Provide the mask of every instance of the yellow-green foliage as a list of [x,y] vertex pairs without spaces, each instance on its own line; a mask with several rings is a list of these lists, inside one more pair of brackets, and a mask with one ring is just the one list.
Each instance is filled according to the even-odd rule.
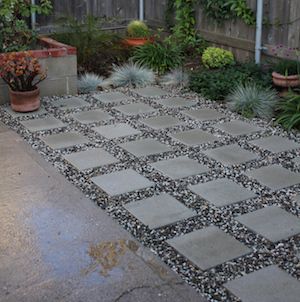
[[140,38],[149,36],[149,29],[147,25],[142,21],[136,20],[134,20],[130,22],[127,27],[127,33],[129,37]]
[[233,65],[235,61],[234,60],[233,52],[225,50],[221,48],[212,47],[208,47],[204,52],[202,56],[202,61],[205,67],[208,68],[220,68],[224,67],[228,65]]

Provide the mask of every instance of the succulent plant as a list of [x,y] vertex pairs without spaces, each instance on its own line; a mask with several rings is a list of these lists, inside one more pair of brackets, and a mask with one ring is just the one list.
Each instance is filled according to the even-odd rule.
[[99,86],[104,82],[104,78],[93,73],[86,73],[82,75],[81,75],[79,79],[78,80],[78,89],[80,93],[88,93],[94,91],[96,91]]
[[171,71],[163,76],[160,81],[162,85],[166,85],[183,87],[187,86],[189,83],[189,76],[184,70],[180,69],[175,69]]
[[229,108],[247,117],[258,117],[266,119],[270,119],[273,117],[274,109],[278,101],[277,94],[275,90],[261,87],[253,83],[249,84],[239,85],[235,88],[227,98]]
[[115,87],[125,86],[134,87],[142,87],[151,84],[155,82],[155,75],[153,71],[136,63],[130,63],[132,62],[119,66],[115,66],[111,75],[110,80]]

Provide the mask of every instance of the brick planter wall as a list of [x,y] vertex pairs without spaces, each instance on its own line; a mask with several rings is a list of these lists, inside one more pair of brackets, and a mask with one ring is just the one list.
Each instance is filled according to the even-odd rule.
[[[46,80],[39,84],[42,96],[47,96],[71,94],[77,94],[77,61],[76,48],[60,43],[50,38],[44,37],[40,37],[39,42],[43,49],[39,50],[31,50],[33,56],[37,57],[43,69],[47,70],[47,76]],[[9,101],[8,87],[0,77],[0,104],[3,104]]]

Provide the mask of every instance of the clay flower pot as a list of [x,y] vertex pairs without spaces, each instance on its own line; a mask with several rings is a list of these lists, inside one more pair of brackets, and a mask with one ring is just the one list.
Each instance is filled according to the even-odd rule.
[[40,92],[39,88],[34,89],[36,90],[30,91],[23,91],[25,92],[15,91],[9,89],[9,93],[11,105],[11,107],[14,111],[19,112],[30,112],[38,110],[40,106]]
[[136,38],[131,38],[131,37],[123,40],[123,42],[125,45],[134,47],[141,46],[147,43],[152,43],[154,42],[154,38],[152,37]]
[[300,77],[299,75],[295,75],[285,76],[276,72],[274,72],[272,73],[273,83],[277,86],[287,88],[300,86]]

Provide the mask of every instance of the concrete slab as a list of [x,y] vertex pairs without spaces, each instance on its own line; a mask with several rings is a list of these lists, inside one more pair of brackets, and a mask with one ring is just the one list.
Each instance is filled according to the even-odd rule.
[[140,134],[141,132],[127,124],[123,123],[119,123],[119,124],[108,125],[96,127],[92,128],[92,130],[109,139],[113,139],[127,136]]
[[199,163],[195,160],[193,160],[187,157],[182,156],[174,159],[160,161],[152,164],[150,165],[162,173],[169,177],[173,179],[178,179],[183,178],[194,175],[205,173],[209,171],[209,168]]
[[292,172],[278,165],[269,165],[271,166],[262,167],[258,169],[251,170],[245,173],[247,176],[256,180],[262,184],[268,187],[273,191],[292,186],[300,183],[300,174]]
[[126,170],[120,171],[91,178],[92,181],[103,190],[108,194],[112,196],[122,194],[133,191],[143,189],[147,187],[150,187],[155,184],[153,183],[130,168]]
[[261,131],[265,130],[264,129],[254,125],[239,120],[235,120],[229,122],[217,124],[215,127],[233,136],[247,135],[256,132]]
[[72,98],[62,99],[61,99],[57,101],[54,101],[50,104],[54,107],[62,109],[71,109],[83,107],[90,106],[90,104],[82,99],[78,97],[70,97]]
[[37,110],[32,112],[27,112],[23,113],[19,112],[16,112],[11,109],[11,107],[5,107],[5,111],[9,113],[13,118],[17,118],[25,116],[27,117],[32,116],[40,115],[45,114],[47,113],[46,109],[42,106]]
[[190,110],[183,111],[183,113],[192,118],[196,119],[200,121],[215,120],[226,117],[224,115],[216,110],[212,109],[204,108],[206,109]]
[[250,229],[266,238],[270,241],[275,242],[286,239],[299,233],[300,233],[300,220],[299,218],[280,208],[275,206],[269,206],[253,212],[237,217],[236,220],[243,224]]
[[248,162],[257,159],[258,157],[257,155],[240,147],[238,144],[233,144],[235,145],[231,145],[208,150],[203,152],[205,154],[209,157],[212,158],[226,166],[236,165]]
[[197,184],[198,185],[192,185],[188,186],[188,190],[189,189],[200,196],[202,198],[213,204],[218,207],[226,206],[235,203],[249,199],[255,197],[256,195],[255,193],[226,178],[221,179],[215,180],[209,182]]
[[164,144],[163,144],[156,140],[152,139],[142,139],[144,140],[133,141],[124,143],[119,145],[121,147],[134,155],[138,157],[142,156],[146,156],[164,152],[172,151],[172,148]]
[[276,302],[274,301],[294,302],[299,301],[300,291],[300,282],[284,271],[275,265],[271,265],[271,266],[264,268],[228,282],[224,286],[236,296],[244,302]]
[[162,88],[154,87],[143,87],[145,88],[141,88],[133,90],[133,92],[138,94],[139,95],[143,97],[155,97],[164,96],[170,93],[166,91],[161,89]]
[[251,252],[251,249],[238,241],[233,237],[214,226],[210,226],[200,230],[198,230],[166,241],[179,252],[186,257],[201,269],[206,270],[221,264],[225,262],[242,256]]
[[169,136],[174,139],[186,145],[190,146],[194,146],[203,144],[207,143],[211,143],[215,142],[219,140],[218,137],[217,137],[210,133],[199,129],[195,129],[191,130],[180,132],[170,135]]
[[111,92],[107,93],[97,93],[93,95],[93,98],[105,104],[114,103],[119,103],[126,100],[130,100],[131,98],[124,94],[119,92]]
[[65,132],[67,133],[62,133],[50,135],[49,136],[41,137],[41,140],[45,142],[48,146],[54,149],[58,149],[70,147],[77,145],[89,143],[89,140],[82,135],[76,132]]
[[172,127],[185,124],[181,121],[179,119],[172,116],[164,115],[166,116],[161,116],[153,117],[145,119],[139,121],[150,127],[154,129],[160,129]]
[[26,128],[32,132],[40,131],[44,130],[48,130],[58,128],[66,127],[67,125],[65,124],[61,121],[52,116],[44,118],[40,119],[34,119],[20,122]]
[[131,104],[124,105],[118,106],[113,108],[126,115],[135,115],[142,114],[146,113],[153,112],[155,109],[148,105],[141,103],[135,103]]
[[300,207],[300,194],[298,194],[292,199],[297,202]]
[[97,110],[92,110],[81,112],[71,115],[71,117],[83,124],[86,124],[100,122],[108,120],[112,118],[109,114],[99,109],[95,109]]
[[250,143],[261,148],[269,151],[274,153],[286,151],[295,149],[300,148],[300,144],[297,143],[290,139],[279,136],[271,136],[269,137],[263,138],[256,140],[250,141]]
[[128,211],[144,224],[148,226],[151,229],[157,228],[183,220],[191,217],[197,215],[196,213],[188,208],[178,201],[173,197],[164,193],[159,195],[149,198],[138,201],[132,202],[124,206]]
[[62,157],[64,158],[79,170],[84,170],[86,169],[98,167],[118,162],[118,159],[117,159],[103,149],[97,148],[98,149],[93,149],[85,151],[78,152],[65,155]]
[[171,108],[175,108],[187,106],[192,106],[197,104],[197,101],[183,98],[179,97],[170,97],[170,98],[155,100],[155,102],[166,107]]
[[292,160],[292,162],[296,165],[298,165],[296,166],[300,165],[300,157],[298,157]]
[[[110,302],[114,301],[165,302],[181,302],[185,300],[193,302],[206,301],[194,289],[185,283],[149,250],[143,247],[127,232],[91,201],[62,175],[32,149],[15,133],[10,130],[0,133],[0,163],[2,176],[0,180],[0,228],[1,232],[0,275],[0,301],[4,302],[71,301],[69,302],[92,301]],[[106,255],[113,255],[112,261],[107,261]]]

